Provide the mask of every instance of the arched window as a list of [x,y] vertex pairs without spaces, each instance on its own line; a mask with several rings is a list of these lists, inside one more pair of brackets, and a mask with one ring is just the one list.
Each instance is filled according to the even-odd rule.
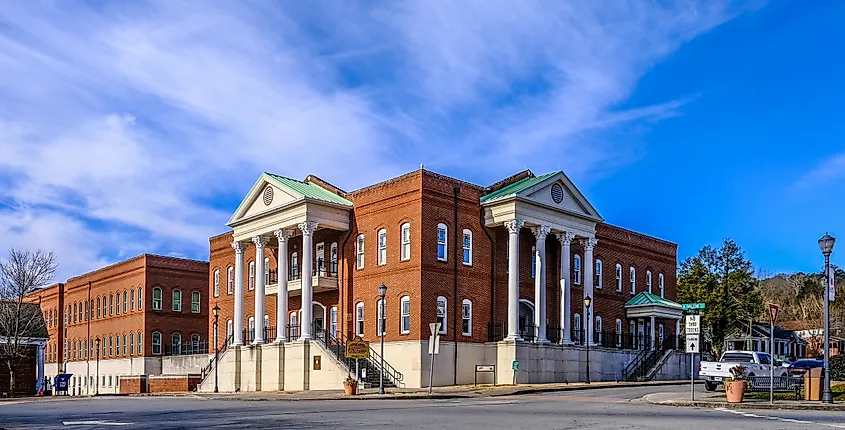
[[86,300],[84,304],[84,309],[83,320],[87,321],[89,318],[89,304],[87,300]]
[[359,234],[356,240],[356,259],[357,263],[356,265],[357,269],[363,269],[365,264],[365,253],[364,255],[365,238],[364,234]]
[[118,291],[115,295],[115,301],[116,307],[115,312],[116,316],[121,314],[121,295]]
[[191,312],[194,313],[200,313],[201,305],[201,293],[197,291],[193,291],[195,292],[192,292],[191,307]]
[[436,313],[437,320],[440,324],[440,334],[447,334],[447,299],[442,296],[438,296],[436,300],[437,300],[437,304]]
[[161,341],[162,343],[161,333],[155,330],[152,334],[152,353],[155,355],[160,355],[162,351],[161,350]]
[[143,308],[144,299],[143,298],[143,292],[142,294],[143,288],[141,287],[139,287],[137,292],[138,300],[138,310],[142,310]]
[[191,342],[190,349],[191,353],[195,353],[199,352],[200,336],[199,334],[192,334],[191,337]]
[[410,223],[405,222],[400,227],[400,239],[401,243],[400,252],[400,258],[402,261],[406,261],[410,259],[411,251],[411,241],[410,236],[411,234]]
[[298,322],[297,317],[297,312],[291,312],[289,315],[289,337],[292,339],[298,336],[299,332]]
[[182,308],[182,294],[181,290],[177,289],[175,289],[172,293],[172,310],[174,311],[181,312]]
[[574,279],[573,283],[576,285],[580,285],[581,283],[581,258],[580,254],[575,254],[574,257]]
[[174,354],[181,354],[181,334],[177,332],[176,333],[172,333],[172,349]]
[[332,337],[336,337],[338,333],[338,311],[337,307],[332,306],[329,311],[329,333]]
[[127,313],[128,311],[128,293],[129,292],[125,291],[123,293],[122,309],[123,313]]
[[76,313],[77,309],[77,305],[75,302],[73,305],[72,318],[72,322],[75,323],[77,322],[77,318]]
[[102,351],[101,355],[104,357],[107,357],[107,340],[104,336],[101,340],[102,347]]
[[581,316],[578,312],[574,314],[573,329],[573,335],[575,343],[581,343],[583,336],[581,330]]
[[137,335],[137,354],[139,355],[143,355],[142,351],[144,350],[142,349],[143,343],[143,336],[141,331],[139,331]]
[[386,234],[386,229],[380,229],[377,234],[377,265],[382,265],[386,264],[387,251]]
[[109,338],[108,342],[109,346],[109,356],[114,356],[114,347],[113,336],[110,335]]
[[602,288],[602,283],[603,279],[602,272],[603,264],[601,259],[597,259],[595,262],[595,286],[598,290]]
[[658,345],[662,345],[664,340],[665,329],[664,328],[664,324],[660,323],[659,325],[658,323]]
[[269,267],[269,257],[265,257],[264,264],[264,280],[265,286],[269,284],[270,282],[269,272],[270,268]]
[[110,294],[109,297],[109,316],[113,316],[114,314],[114,295]]
[[218,298],[219,294],[220,274],[220,270],[214,270],[213,275],[213,296]]
[[119,334],[115,336],[115,355],[120,357],[121,353],[121,337]]
[[135,296],[135,292],[134,288],[130,290],[130,311],[135,311],[135,303],[136,299]]
[[300,279],[299,275],[298,252],[292,252],[290,259],[290,269],[289,267],[290,275],[290,279]]
[[651,270],[647,270],[646,273],[646,283],[647,289],[649,293],[653,293],[652,286],[652,274]]
[[[596,317],[595,315],[595,325],[594,330],[597,335],[603,332],[603,322],[602,317],[597,315]],[[600,335],[595,337],[600,338]]]
[[234,271],[233,267],[228,267],[227,272],[227,294],[229,295],[233,294]]
[[630,291],[631,294],[636,294],[636,270],[632,265],[629,269],[629,273]]
[[233,322],[230,318],[230,320],[227,320],[226,327],[226,340],[225,345],[230,345],[232,341],[233,333]]
[[364,302],[360,302],[356,304],[356,327],[355,332],[357,336],[364,336],[365,318],[364,311]]
[[468,299],[464,299],[462,302],[462,310],[461,314],[462,330],[462,334],[465,336],[472,336],[472,302]]
[[468,229],[463,229],[463,241],[462,245],[463,255],[463,264],[468,266],[472,266],[472,231]]
[[255,287],[255,280],[256,272],[255,274],[256,269],[254,260],[249,263],[248,275],[249,273],[248,286],[248,290],[252,291]]
[[[153,298],[152,302],[153,310],[161,310],[162,308],[162,289],[158,287],[154,287],[156,288],[153,288]],[[139,303],[139,310],[140,308],[140,301]]]
[[130,351],[130,355],[135,355],[135,333],[133,332],[131,332],[129,336]]
[[664,273],[659,273],[658,276],[658,289],[660,297],[665,297]]
[[447,257],[448,229],[446,225],[440,222],[437,226],[437,259],[441,261],[447,261]]
[[400,300],[400,313],[401,317],[400,328],[400,334],[408,334],[410,330],[411,317],[410,300],[410,296],[403,296]]
[[616,341],[616,345],[617,349],[622,347],[623,339],[623,331],[622,320],[620,319],[616,319],[615,324]]
[[125,333],[122,336],[123,346],[123,350],[122,352],[125,357],[127,354],[127,337]]
[[377,336],[382,336],[385,332],[386,318],[385,311],[386,311],[382,305],[382,299],[378,299],[376,304],[377,310]]
[[255,318],[251,315],[248,319],[248,331],[247,338],[250,342],[255,339]]
[[100,297],[97,297],[96,302],[97,305],[95,306],[97,307],[96,312],[96,317],[99,319],[101,316],[101,301]]

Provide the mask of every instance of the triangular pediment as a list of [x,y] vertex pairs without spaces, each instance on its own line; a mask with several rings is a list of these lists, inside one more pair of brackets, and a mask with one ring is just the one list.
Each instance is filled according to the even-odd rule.
[[576,214],[599,221],[602,218],[596,210],[563,172],[556,172],[556,173],[545,175],[529,187],[519,191],[515,196],[544,206],[551,207],[570,213]]
[[231,224],[236,222],[241,219],[250,217],[260,213],[293,203],[293,202],[304,199],[303,195],[283,186],[266,175],[262,174],[250,190],[230,219],[227,224]]

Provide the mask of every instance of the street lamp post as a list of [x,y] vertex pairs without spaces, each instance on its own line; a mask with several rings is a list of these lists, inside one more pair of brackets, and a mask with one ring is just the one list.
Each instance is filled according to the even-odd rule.
[[100,346],[100,342],[101,342],[100,338],[96,338],[95,340],[96,348],[96,374],[95,379],[96,377],[95,386],[95,396],[98,395],[99,379],[99,368]]
[[380,300],[380,304],[381,316],[379,321],[381,342],[380,353],[380,363],[379,386],[379,394],[385,394],[384,387],[384,346],[385,322],[385,299],[387,288],[383,283],[378,288]]
[[219,313],[220,309],[216,303],[215,306],[212,310],[214,317],[214,327],[213,325],[214,340],[213,338],[215,354],[214,370],[215,374],[214,379],[214,393],[218,393],[218,367],[219,361],[218,338],[218,325]]
[[[589,349],[590,345],[589,338],[589,333],[585,333],[586,343],[586,384],[591,384],[590,375],[590,362]],[[590,325],[590,314],[591,298],[592,297],[588,296],[584,298],[585,313],[586,315],[585,321],[585,325],[589,331]]]
[[830,258],[836,239],[826,232],[826,234],[818,240],[819,247],[825,258],[824,274],[825,284],[823,289],[824,301],[824,388],[822,398],[822,403],[833,403],[833,397],[830,385],[830,365],[829,361],[830,345],[830,329],[829,325],[830,317],[829,313],[830,299],[829,293],[830,279]]

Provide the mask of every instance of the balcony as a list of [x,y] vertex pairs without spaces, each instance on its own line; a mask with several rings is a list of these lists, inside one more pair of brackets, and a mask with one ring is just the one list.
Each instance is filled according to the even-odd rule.
[[[338,289],[338,263],[329,261],[317,260],[313,263],[312,280],[313,293],[336,290]],[[297,265],[288,267],[288,291],[289,297],[301,295],[302,281],[301,265]],[[277,270],[269,270],[269,279],[265,289],[265,295],[275,295],[278,291],[278,274]]]

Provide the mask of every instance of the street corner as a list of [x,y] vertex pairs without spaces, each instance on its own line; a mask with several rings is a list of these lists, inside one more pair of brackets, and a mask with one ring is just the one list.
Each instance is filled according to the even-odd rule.
[[730,409],[786,410],[805,411],[845,411],[845,404],[836,403],[832,404],[826,404],[818,402],[796,401],[792,402],[784,401],[778,401],[774,403],[770,403],[766,401],[748,401],[737,403],[729,403],[717,394],[705,395],[700,398],[694,399],[685,399],[677,395],[680,393],[653,393],[643,396],[642,400],[650,404],[667,406],[699,408]]

